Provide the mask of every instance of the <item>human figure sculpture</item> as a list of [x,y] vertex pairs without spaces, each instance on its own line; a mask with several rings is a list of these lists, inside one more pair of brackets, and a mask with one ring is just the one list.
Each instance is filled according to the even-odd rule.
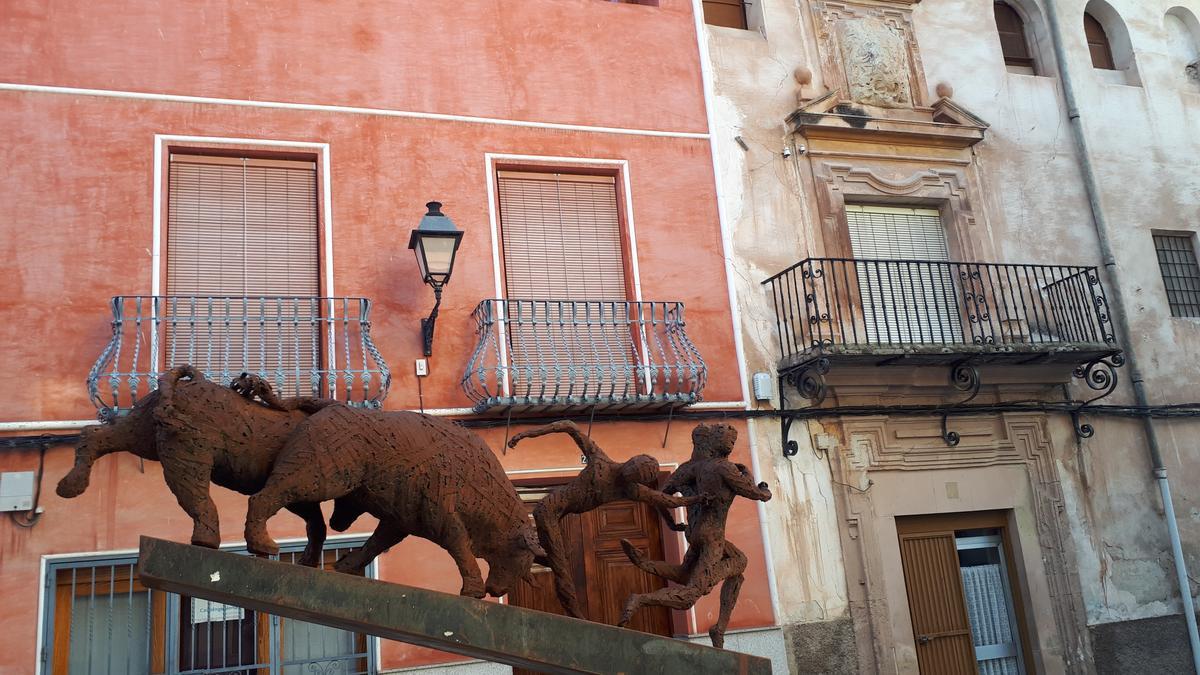
[[700,497],[674,497],[657,490],[659,462],[649,455],[639,454],[621,463],[614,461],[571,421],[559,421],[516,434],[507,445],[513,449],[522,439],[564,432],[575,441],[586,459],[586,465],[576,478],[552,491],[535,506],[533,512],[539,540],[546,554],[545,563],[553,572],[556,594],[564,609],[575,618],[586,618],[579,604],[560,522],[566,515],[586,513],[612,501],[631,500],[646,503],[656,508],[673,528],[684,529],[675,523],[670,509],[689,506],[698,501]]
[[[461,594],[477,598],[506,595],[520,577],[528,575],[535,556],[545,556],[524,506],[493,452],[477,435],[452,422],[416,413],[366,410],[336,404],[321,409],[299,424],[282,450],[264,487],[249,500],[245,536],[250,552],[270,555],[279,549],[266,531],[266,521],[287,504],[340,499],[331,522],[343,530],[364,510],[379,519],[379,525],[362,547],[335,562],[334,570],[353,573],[410,534],[432,540],[451,554],[463,579]],[[476,558],[484,558],[490,567],[486,580],[482,577]]]
[[[162,464],[164,480],[182,508],[193,520],[192,544],[213,548],[220,546],[218,514],[209,492],[210,482],[249,495],[259,491],[265,483],[277,456],[297,424],[308,417],[310,406],[295,405],[288,409],[272,409],[247,397],[243,392],[208,381],[195,367],[184,364],[161,375],[158,388],[137,401],[130,412],[109,424],[86,427],[77,446],[74,468],[59,482],[56,492],[63,498],[74,498],[87,489],[93,464],[104,455],[124,451]],[[318,502],[288,503],[286,508],[305,520],[308,542],[299,562],[310,567],[317,564],[326,535],[326,526]]]
[[651,605],[683,610],[691,607],[721,582],[719,621],[708,630],[714,647],[722,648],[726,629],[743,582],[747,561],[745,554],[725,539],[725,526],[730,506],[737,496],[763,501],[770,500],[771,494],[766,483],[755,484],[744,467],[728,460],[737,438],[737,431],[727,424],[698,425],[692,432],[693,450],[691,459],[679,466],[663,487],[664,492],[701,497],[689,509],[685,534],[689,547],[681,565],[649,560],[627,540],[620,542],[628,557],[639,569],[679,584],[648,593],[630,595],[618,625],[626,626],[641,607]]

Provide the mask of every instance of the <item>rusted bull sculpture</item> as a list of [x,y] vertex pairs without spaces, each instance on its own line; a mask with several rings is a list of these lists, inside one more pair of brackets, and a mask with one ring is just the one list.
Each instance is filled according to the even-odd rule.
[[[209,492],[210,482],[247,495],[258,492],[265,484],[278,454],[295,427],[313,411],[332,403],[313,399],[286,399],[276,410],[248,398],[268,386],[251,376],[244,376],[230,389],[209,381],[193,366],[180,366],[161,376],[158,389],[140,399],[128,415],[117,418],[113,423],[84,428],[73,468],[58,484],[56,493],[65,498],[77,497],[88,487],[92,465],[103,455],[124,451],[162,464],[164,479],[182,508],[193,520],[192,544],[213,548],[220,546],[218,514]],[[311,567],[317,563],[326,535],[326,526],[318,502],[288,503],[285,507],[305,520],[308,542],[300,562]]]
[[[338,498],[349,499],[336,508],[332,523],[343,530],[364,510],[381,521],[362,548],[338,560],[334,568],[340,571],[356,571],[407,536],[414,535],[436,542],[451,554],[463,579],[461,594],[473,597],[506,595],[518,579],[528,574],[535,556],[544,556],[522,503],[495,455],[477,435],[451,422],[416,413],[360,410],[330,405],[301,422],[279,456],[264,488],[250,499],[246,527],[247,548],[258,554],[273,554],[278,548],[265,529],[267,520],[286,505]],[[476,558],[486,559],[490,572],[484,582]]]

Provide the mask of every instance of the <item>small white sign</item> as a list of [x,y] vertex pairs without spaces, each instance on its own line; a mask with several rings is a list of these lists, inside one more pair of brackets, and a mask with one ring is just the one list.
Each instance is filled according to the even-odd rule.
[[219,622],[240,620],[244,618],[244,608],[219,603],[193,597],[191,601],[191,624],[197,624],[211,622]]

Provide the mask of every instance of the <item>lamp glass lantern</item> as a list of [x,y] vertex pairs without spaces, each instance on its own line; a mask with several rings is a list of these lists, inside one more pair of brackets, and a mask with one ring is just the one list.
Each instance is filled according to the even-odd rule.
[[427,205],[428,211],[422,218],[418,227],[411,232],[408,248],[414,250],[423,282],[433,287],[438,292],[448,282],[451,275],[457,251],[464,233],[456,228],[452,220],[441,212],[442,203],[430,201]]
[[435,304],[428,318],[420,320],[425,357],[431,356],[434,328],[440,305],[443,286],[448,283],[452,272],[456,254],[464,233],[456,228],[451,219],[441,212],[442,203],[434,201],[426,203],[427,212],[422,218],[418,227],[411,232],[409,246],[415,253],[422,281],[434,288]]

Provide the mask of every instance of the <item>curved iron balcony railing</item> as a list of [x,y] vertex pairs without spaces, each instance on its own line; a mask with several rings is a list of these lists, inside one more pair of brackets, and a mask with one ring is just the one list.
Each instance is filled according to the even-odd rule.
[[507,299],[482,300],[474,312],[479,340],[462,379],[463,389],[474,403],[476,413],[505,408],[525,412],[620,408],[658,408],[682,406],[699,401],[707,378],[707,368],[698,350],[686,334],[681,302],[584,301]]
[[280,396],[315,396],[340,399],[359,406],[378,407],[387,394],[391,378],[389,368],[370,337],[370,299],[340,297],[252,296],[117,296],[111,299],[112,337],[87,376],[88,394],[104,420],[129,409],[138,398],[158,387],[158,376],[172,367],[191,363],[212,380],[227,383],[243,372],[253,372],[271,381]]
[[879,364],[903,361],[937,363],[970,358],[974,363],[1085,362],[1119,353],[1105,292],[1095,267],[880,259],[808,258],[765,280],[772,294],[782,349],[779,371],[781,376],[819,360],[837,360]]

